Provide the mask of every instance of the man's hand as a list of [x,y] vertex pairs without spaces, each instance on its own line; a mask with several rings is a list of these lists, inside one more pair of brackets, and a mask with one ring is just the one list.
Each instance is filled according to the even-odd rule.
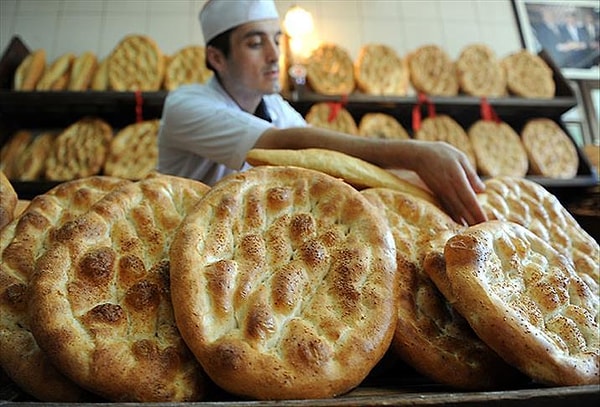
[[415,162],[415,171],[438,198],[446,211],[453,219],[462,224],[472,225],[488,220],[479,203],[476,194],[485,191],[485,186],[479,177],[465,154],[447,143],[441,142],[422,143],[418,151],[418,158]]

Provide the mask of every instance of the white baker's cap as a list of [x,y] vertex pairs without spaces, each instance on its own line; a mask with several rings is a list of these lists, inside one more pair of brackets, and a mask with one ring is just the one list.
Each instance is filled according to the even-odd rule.
[[200,11],[199,17],[205,44],[220,34],[230,29],[245,23],[261,20],[272,19],[278,19],[279,17],[275,4],[273,0],[208,0]]

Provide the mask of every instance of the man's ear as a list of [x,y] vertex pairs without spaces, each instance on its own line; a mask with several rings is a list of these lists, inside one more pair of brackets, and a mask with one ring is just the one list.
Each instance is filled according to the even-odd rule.
[[206,58],[207,62],[214,68],[218,71],[220,71],[225,63],[225,58],[223,53],[218,48],[211,46],[207,46],[205,50]]

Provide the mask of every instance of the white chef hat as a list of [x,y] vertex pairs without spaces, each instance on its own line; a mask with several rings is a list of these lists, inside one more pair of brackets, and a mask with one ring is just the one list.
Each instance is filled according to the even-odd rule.
[[275,4],[273,0],[208,0],[200,11],[199,17],[205,44],[220,34],[230,29],[242,24],[254,21],[269,19],[278,19],[279,17]]

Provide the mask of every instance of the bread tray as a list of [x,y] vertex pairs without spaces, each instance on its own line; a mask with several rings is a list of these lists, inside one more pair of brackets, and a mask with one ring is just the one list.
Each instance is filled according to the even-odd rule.
[[[387,379],[368,380],[350,392],[335,398],[324,399],[265,401],[245,400],[222,394],[218,394],[199,402],[183,402],[159,403],[163,406],[176,407],[222,407],[290,406],[301,407],[384,406],[491,406],[514,407],[561,407],[569,405],[580,407],[597,406],[600,399],[600,384],[580,386],[552,387],[538,387],[534,386],[512,390],[494,391],[454,391],[443,386],[432,383],[415,373],[408,373],[401,380]],[[113,403],[100,401],[89,403],[61,403],[39,402],[25,396],[13,385],[0,389],[0,406],[31,407],[43,406],[104,407],[124,406],[139,407],[156,403]]]

